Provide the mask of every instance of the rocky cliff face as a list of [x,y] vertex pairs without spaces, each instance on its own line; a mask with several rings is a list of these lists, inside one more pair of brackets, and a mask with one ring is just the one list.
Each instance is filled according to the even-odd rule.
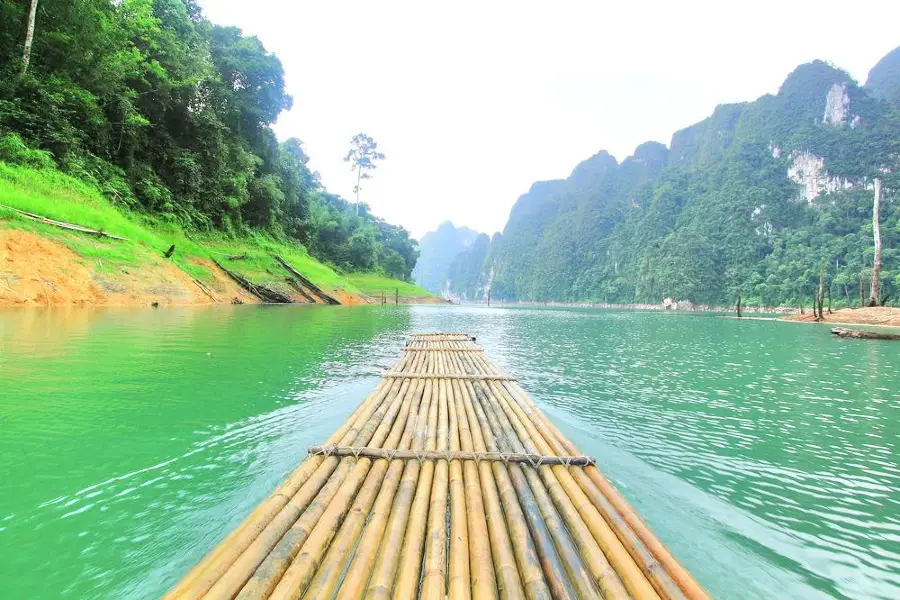
[[412,274],[414,279],[419,286],[438,294],[443,293],[448,271],[451,264],[458,254],[469,248],[479,234],[475,231],[464,227],[456,228],[450,221],[441,224],[436,231],[425,234],[419,242],[420,255]]
[[881,59],[869,72],[865,87],[874,97],[892,104],[900,109],[900,46]]
[[[515,203],[502,236],[489,242],[481,237],[477,250],[461,254],[454,264],[450,288],[462,298],[482,297],[488,284],[495,299],[623,302],[659,302],[664,297],[713,304],[727,303],[738,288],[772,306],[806,293],[809,265],[820,263],[824,253],[839,271],[834,276],[852,281],[864,267],[866,209],[872,211],[867,191],[872,177],[900,171],[900,119],[887,104],[894,82],[900,91],[900,48],[874,68],[864,89],[846,73],[820,60],[799,67],[787,77],[777,94],[761,96],[756,101],[718,106],[708,119],[674,133],[669,146],[649,141],[620,163],[603,150],[574,168],[568,179],[536,183]],[[892,203],[889,218],[900,217],[897,203]]]

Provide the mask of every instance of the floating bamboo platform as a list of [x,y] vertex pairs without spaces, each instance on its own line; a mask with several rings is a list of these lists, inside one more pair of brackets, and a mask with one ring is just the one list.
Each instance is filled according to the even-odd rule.
[[413,335],[399,360],[342,426],[322,446],[314,446],[302,464],[164,598],[174,599],[421,598],[428,600],[613,598],[705,600],[709,597],[642,521],[598,469],[544,416],[517,382],[491,363],[470,336],[461,334]]

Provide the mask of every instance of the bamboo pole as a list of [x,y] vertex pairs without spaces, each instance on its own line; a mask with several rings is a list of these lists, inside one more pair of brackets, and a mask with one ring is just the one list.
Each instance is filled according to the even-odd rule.
[[[450,460],[449,467],[450,507],[450,528],[448,600],[469,600],[472,596],[472,585],[469,550],[471,544],[468,533],[468,522],[469,518],[465,493],[465,479],[461,460]],[[450,433],[449,444],[451,451],[460,451],[459,417],[456,408],[456,392],[452,381],[448,381],[448,406],[450,425]]]
[[[249,547],[274,519],[291,501],[323,463],[325,459],[318,457],[307,457],[279,488],[252,512],[243,523],[224,539],[167,594],[163,600],[192,600],[202,597],[243,552]],[[360,405],[351,417],[328,439],[343,443],[355,439],[358,433],[373,416],[393,385],[381,380],[378,385]]]
[[[378,466],[372,470],[373,461],[368,458],[361,458],[337,494],[329,503],[326,510],[317,520],[307,539],[269,598],[273,600],[293,599],[301,595],[314,576],[323,555],[346,517],[355,498],[358,502],[359,512],[367,514],[383,479],[387,466],[387,461],[378,461]],[[422,381],[418,380],[408,387],[400,413],[383,445],[387,447],[397,447],[405,436],[408,441],[411,437],[411,428],[415,426],[418,402],[421,397]],[[247,599],[264,595],[255,593],[246,595]],[[348,533],[348,538],[356,538]],[[362,488],[361,496],[356,497]]]
[[[520,537],[514,541],[517,532],[521,535],[521,531],[513,532],[504,519],[504,508],[500,498],[502,488],[496,480],[496,472],[489,463],[481,462],[478,465],[486,511],[495,573],[500,591],[500,597],[504,599],[513,599],[526,598],[526,594],[517,564],[516,550],[524,547],[528,544]],[[471,431],[473,447],[478,452],[486,451],[484,437],[472,405],[470,384],[464,381],[461,387],[463,403]]]
[[[346,473],[348,467],[340,468],[341,460],[335,457],[327,457],[282,510],[266,527],[247,549],[222,575],[209,590],[205,598],[212,600],[220,598],[232,599],[236,594],[296,523],[303,514],[318,498],[319,492],[328,486],[325,493],[333,495]],[[398,393],[402,386],[390,385],[384,400],[355,436],[354,442],[360,445],[366,445],[389,415],[392,420],[399,408]],[[290,544],[295,536],[302,535],[301,531],[295,531],[295,535],[289,535],[285,545]],[[279,557],[276,552],[271,562],[277,561]],[[321,502],[313,509],[319,510]]]
[[[544,484],[557,509],[562,517],[585,562],[585,566],[589,569],[596,583],[607,598],[624,598],[628,597],[617,574],[612,567],[584,521],[578,509],[557,479],[557,474],[552,470],[556,467],[542,466],[539,471]],[[478,357],[464,357],[464,360],[470,360]],[[472,367],[476,368],[473,360]]]
[[[428,497],[433,479],[434,463],[427,460],[416,472],[417,480],[414,487],[409,485],[401,503],[395,506],[397,516],[389,526],[391,531],[382,543],[382,548],[366,593],[366,598],[413,597],[417,589],[421,563],[421,540],[424,536]],[[425,448],[434,449],[436,442],[436,430],[438,415],[438,394],[436,382],[431,379],[432,393],[432,400],[429,412]],[[411,595],[402,596],[401,589]]]
[[[573,542],[567,532],[564,524],[554,507],[552,501],[537,472],[532,469],[523,469],[517,465],[509,468],[518,482],[517,489],[521,489],[521,495],[529,498],[529,504],[532,508],[526,512],[529,525],[536,540],[541,540],[542,558],[545,572],[553,575],[547,578],[557,586],[553,596],[559,598],[573,596],[569,587],[574,588],[578,598],[601,598],[596,586],[584,565]],[[516,437],[508,422],[503,420],[494,402],[484,402],[483,408],[493,429],[504,433],[500,440],[514,449],[521,448],[521,444]]]
[[[685,597],[674,578],[661,565],[636,533],[588,476],[583,469],[574,469],[569,472],[616,534],[623,545],[659,594],[665,598],[680,599]],[[523,421],[534,427],[532,434],[542,437],[556,453],[567,451],[553,433],[536,417],[537,413],[521,399],[525,398],[524,390],[511,388],[498,390],[505,393],[511,407],[517,411]]]
[[[526,545],[520,552],[520,571],[525,581],[526,593],[529,598],[572,598],[571,586],[560,562],[546,529],[531,527],[531,516],[538,512],[536,501],[524,478],[520,465],[510,465],[507,471],[498,463],[494,469],[506,471],[504,477],[497,478],[509,482],[509,486],[504,488],[508,496],[506,506],[519,507],[519,510],[507,510],[508,520],[515,520],[521,527],[528,528],[530,545]],[[480,399],[476,395],[474,409],[489,448],[497,448],[497,436],[504,435],[486,413]],[[511,495],[518,496],[516,502],[512,501]],[[520,532],[518,537],[524,537],[524,532]]]
[[[631,529],[666,572],[677,584],[687,598],[691,600],[709,600],[708,594],[671,554],[630,506],[615,488],[596,467],[591,466],[584,470],[584,474],[592,481],[603,496],[616,510],[630,529]],[[521,394],[517,397],[530,408],[534,421],[542,425],[560,444],[562,449],[567,452],[578,452],[577,447],[540,411],[527,394]]]
[[[392,488],[383,486],[371,518],[360,541],[359,548],[338,591],[337,598],[349,600],[363,597],[371,575],[373,581],[392,581],[399,553],[395,552],[401,543],[412,495],[418,479],[419,465],[418,461],[391,461]],[[418,448],[424,447],[427,424],[431,411],[433,393],[431,380],[425,380],[417,427],[413,435],[412,446]],[[383,597],[390,597],[390,589],[385,589],[379,594]],[[380,551],[382,547],[395,549],[386,555]]]
[[[558,500],[568,506],[573,505],[593,538],[630,594],[637,599],[655,599],[659,597],[652,585],[605,520],[574,479],[566,467],[565,466],[541,467],[542,476],[562,490]],[[511,407],[504,395],[500,393],[497,398],[501,407],[506,414],[526,448],[530,451],[550,451],[550,447],[543,438],[532,438],[533,425],[527,419],[523,422]],[[569,498],[566,504],[562,494]]]
[[524,463],[534,466],[549,465],[586,466],[595,464],[595,459],[585,456],[568,456],[531,454],[526,452],[511,452],[491,451],[482,453],[453,450],[419,451],[399,449],[344,446],[308,446],[308,452],[313,455],[348,457],[347,456],[394,459],[484,461],[494,461],[508,463]]
[[[447,505],[449,489],[449,466],[447,460],[438,460],[435,465],[435,471],[430,496],[425,544],[425,554],[424,571],[422,576],[420,596],[423,600],[444,600],[446,593],[447,561],[446,551],[447,541]],[[439,398],[438,428],[436,449],[445,451],[449,444],[449,417],[447,393],[447,381],[443,378],[438,380]],[[437,357],[439,364],[443,357]]]
[[[463,483],[465,494],[468,531],[472,597],[479,599],[497,599],[497,583],[492,560],[490,541],[478,467],[473,461],[467,461],[463,466]],[[458,422],[459,443],[461,448],[469,451],[473,450],[472,434],[463,401],[463,394],[459,381],[450,381],[454,391],[453,404]]]

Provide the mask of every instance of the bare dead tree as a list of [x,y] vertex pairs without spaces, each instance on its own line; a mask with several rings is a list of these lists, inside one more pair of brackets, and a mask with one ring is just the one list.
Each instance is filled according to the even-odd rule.
[[21,74],[25,75],[28,69],[30,62],[31,51],[33,40],[38,0],[31,0],[30,5],[26,29],[26,33],[23,50]]
[[874,258],[868,305],[873,307],[878,305],[879,301],[879,294],[880,274],[882,259],[882,242],[880,228],[880,206],[882,191],[882,184],[881,179],[875,177],[874,182],[873,221],[874,251]]

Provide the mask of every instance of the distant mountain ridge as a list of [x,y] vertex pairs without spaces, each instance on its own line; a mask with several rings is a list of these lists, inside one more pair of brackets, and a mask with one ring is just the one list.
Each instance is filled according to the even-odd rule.
[[884,292],[890,299],[900,287],[900,204],[895,195],[900,186],[900,105],[893,104],[900,85],[900,48],[889,54],[872,69],[866,87],[861,87],[845,72],[821,60],[799,66],[788,76],[776,95],[767,94],[752,102],[720,105],[709,118],[674,133],[668,148],[659,142],[645,142],[620,164],[604,150],[578,165],[566,180],[537,182],[515,202],[504,230],[490,241],[483,235],[451,264],[449,290],[463,299],[482,300],[489,286],[495,299],[659,303],[665,296],[708,304],[733,304],[738,293],[748,302],[771,306],[808,301],[817,285],[820,265],[826,264],[830,290],[841,300],[852,301],[860,277],[872,270],[872,178],[883,178],[886,194],[881,210],[885,255],[882,279]]
[[420,255],[412,273],[415,282],[421,287],[434,293],[441,294],[444,290],[449,268],[454,259],[474,242],[479,233],[466,227],[455,227],[452,222],[447,221],[439,225],[435,231],[426,233],[419,242]]

